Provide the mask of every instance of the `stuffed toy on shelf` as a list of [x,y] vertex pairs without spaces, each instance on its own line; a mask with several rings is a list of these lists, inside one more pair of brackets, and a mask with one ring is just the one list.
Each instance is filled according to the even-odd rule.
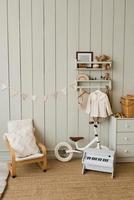
[[[98,62],[111,62],[111,57],[106,55],[102,55],[98,56],[95,56],[95,58],[97,61]],[[99,64],[99,68],[100,67],[106,70],[110,68],[110,64],[108,63],[101,63],[103,64]],[[93,65],[93,67],[94,67],[94,66]],[[95,65],[95,67],[96,67],[96,66]]]

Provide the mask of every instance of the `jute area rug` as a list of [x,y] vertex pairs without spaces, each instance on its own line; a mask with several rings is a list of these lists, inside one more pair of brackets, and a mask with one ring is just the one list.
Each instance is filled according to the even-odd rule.
[[134,200],[134,163],[117,164],[116,169],[116,176],[112,180],[110,174],[91,171],[89,171],[84,175],[81,174],[81,170],[82,168],[81,164],[81,160],[72,160],[71,162],[65,163],[58,162],[57,160],[51,160],[48,162],[49,166],[49,170],[45,173],[40,170],[37,165],[32,165],[24,166],[18,169],[18,177],[14,179],[10,178],[9,179],[8,185],[3,197],[3,200]]

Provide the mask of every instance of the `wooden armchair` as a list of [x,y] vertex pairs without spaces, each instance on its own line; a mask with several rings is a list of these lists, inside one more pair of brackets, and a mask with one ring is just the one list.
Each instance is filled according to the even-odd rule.
[[[44,172],[47,170],[47,151],[45,146],[37,140],[36,136],[36,143],[40,151],[40,152],[33,155],[30,155],[22,158],[18,157],[17,156],[16,152],[11,146],[6,136],[6,142],[9,150],[11,161],[9,163],[9,170],[12,177],[15,178],[16,176],[16,170],[18,165],[28,164],[33,163],[37,163]],[[8,126],[8,134],[12,133],[10,132],[15,132],[16,130],[24,128],[29,127],[33,128],[33,124],[31,119],[27,119],[29,120],[23,120],[9,121]]]

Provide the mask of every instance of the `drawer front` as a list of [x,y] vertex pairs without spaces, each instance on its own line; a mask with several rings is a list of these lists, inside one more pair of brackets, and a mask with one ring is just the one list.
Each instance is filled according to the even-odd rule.
[[123,120],[117,120],[117,131],[120,132],[130,132],[134,131],[134,118],[133,120],[129,119],[130,120],[124,119],[125,120],[121,119]]
[[117,145],[117,156],[120,157],[134,157],[134,145]]
[[117,144],[134,144],[134,132],[130,132],[132,133],[129,132],[127,133],[118,133],[117,136]]

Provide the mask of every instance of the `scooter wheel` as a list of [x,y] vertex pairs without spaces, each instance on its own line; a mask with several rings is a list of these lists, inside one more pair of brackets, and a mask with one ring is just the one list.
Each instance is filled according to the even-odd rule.
[[63,162],[67,162],[71,160],[73,156],[73,153],[69,153],[65,152],[68,150],[72,150],[72,146],[70,145],[66,142],[62,142],[58,144],[57,144],[55,148],[55,155],[58,160]]

